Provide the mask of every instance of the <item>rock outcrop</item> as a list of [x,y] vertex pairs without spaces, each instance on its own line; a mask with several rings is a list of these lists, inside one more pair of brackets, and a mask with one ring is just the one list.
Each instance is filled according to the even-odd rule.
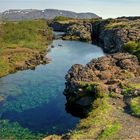
[[136,18],[136,20],[120,19],[111,19],[100,21],[94,22],[92,25],[93,28],[92,33],[92,38],[93,42],[97,43],[99,46],[103,48],[105,52],[109,53],[113,53],[118,52],[123,50],[123,45],[128,42],[131,41],[139,41],[140,39],[140,20]]
[[83,22],[79,23],[76,23],[72,25],[70,25],[67,29],[66,34],[63,38],[63,39],[70,40],[76,40],[87,41],[91,41],[91,39],[92,25],[90,23],[86,23],[85,21],[85,23]]
[[91,41],[99,46],[103,48],[103,50],[107,53],[111,53],[122,52],[123,50],[123,46],[127,43],[131,41],[135,41],[136,42],[140,41],[140,21],[139,17],[130,17],[126,18],[111,19],[103,20],[90,20],[86,21],[80,20],[76,20],[72,22],[51,22],[50,25],[54,30],[54,31],[58,31],[65,32],[66,34],[63,38],[63,39],[68,40],[76,40],[87,41]]
[[[19,70],[23,70],[30,69],[34,70],[36,66],[42,64],[46,64],[50,62],[50,59],[45,56],[45,54],[35,53],[36,54],[32,54],[32,58],[31,58],[28,60],[22,63],[18,64],[13,64],[14,70],[15,71],[11,71],[11,73]],[[9,61],[13,60],[11,59],[13,58],[9,58]]]
[[105,52],[110,53],[118,52],[123,50],[123,45],[128,42],[131,41],[138,41],[140,38],[140,30],[136,29],[106,29],[108,30],[101,31],[99,38],[100,38],[100,42],[99,42],[103,48]]
[[85,66],[77,64],[72,66],[67,75],[66,76],[66,84],[65,95],[69,104],[73,104],[79,106],[83,107],[82,108],[86,107],[85,111],[86,110],[88,109],[86,108],[92,104],[94,99],[98,97],[103,97],[107,94],[114,92],[118,94],[122,93],[122,84],[127,84],[128,79],[140,76],[139,70],[140,70],[139,62],[135,56],[125,53],[118,53],[110,55],[109,55],[96,59],[94,59]]
[[49,26],[53,28],[54,31],[59,32],[67,32],[68,27],[74,24],[75,23],[65,23],[53,21],[54,22],[50,22],[49,25]]

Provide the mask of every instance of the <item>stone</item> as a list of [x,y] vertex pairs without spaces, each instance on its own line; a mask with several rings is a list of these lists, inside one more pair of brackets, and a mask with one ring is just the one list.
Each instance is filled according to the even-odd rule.
[[68,27],[65,35],[63,38],[63,39],[68,40],[76,40],[87,41],[91,41],[91,33],[92,25],[89,23],[85,23],[79,22],[81,23],[76,23]]

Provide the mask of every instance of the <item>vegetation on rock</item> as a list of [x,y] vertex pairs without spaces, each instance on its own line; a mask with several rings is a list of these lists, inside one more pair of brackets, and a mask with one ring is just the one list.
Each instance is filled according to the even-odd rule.
[[68,22],[74,18],[70,18],[62,16],[58,16],[54,18],[54,21],[57,22]]
[[140,42],[132,41],[127,42],[124,46],[124,50],[128,52],[137,56],[140,61]]
[[89,113],[87,118],[81,120],[76,129],[76,130],[71,133],[69,139],[104,139],[110,139],[114,137],[121,128],[121,124],[115,120],[116,119],[111,116],[113,110],[113,106],[111,105],[109,105],[109,98],[107,97],[103,97],[105,98],[97,98],[93,103],[91,111]]
[[131,111],[132,109],[132,114],[136,116],[140,117],[140,97],[136,97],[132,99],[130,105]]

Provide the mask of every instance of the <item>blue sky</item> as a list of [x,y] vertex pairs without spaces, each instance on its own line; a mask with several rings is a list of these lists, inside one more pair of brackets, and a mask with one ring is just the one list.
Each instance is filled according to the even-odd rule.
[[127,16],[140,16],[140,0],[0,0],[0,12],[1,12],[8,9],[44,9],[49,8],[58,9],[69,10],[77,12],[93,12],[104,18],[112,17]]

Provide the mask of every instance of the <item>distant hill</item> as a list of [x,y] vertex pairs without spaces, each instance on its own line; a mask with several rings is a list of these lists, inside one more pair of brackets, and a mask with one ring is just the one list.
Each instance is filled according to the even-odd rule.
[[5,11],[2,13],[0,13],[0,19],[12,20],[16,20],[31,19],[37,19],[42,18],[49,19],[53,19],[58,16],[63,16],[72,18],[87,19],[96,18],[100,18],[99,16],[93,13],[78,13],[70,11],[63,10],[49,9],[42,10],[28,9],[24,10],[16,9],[12,9],[14,10],[9,10]]

